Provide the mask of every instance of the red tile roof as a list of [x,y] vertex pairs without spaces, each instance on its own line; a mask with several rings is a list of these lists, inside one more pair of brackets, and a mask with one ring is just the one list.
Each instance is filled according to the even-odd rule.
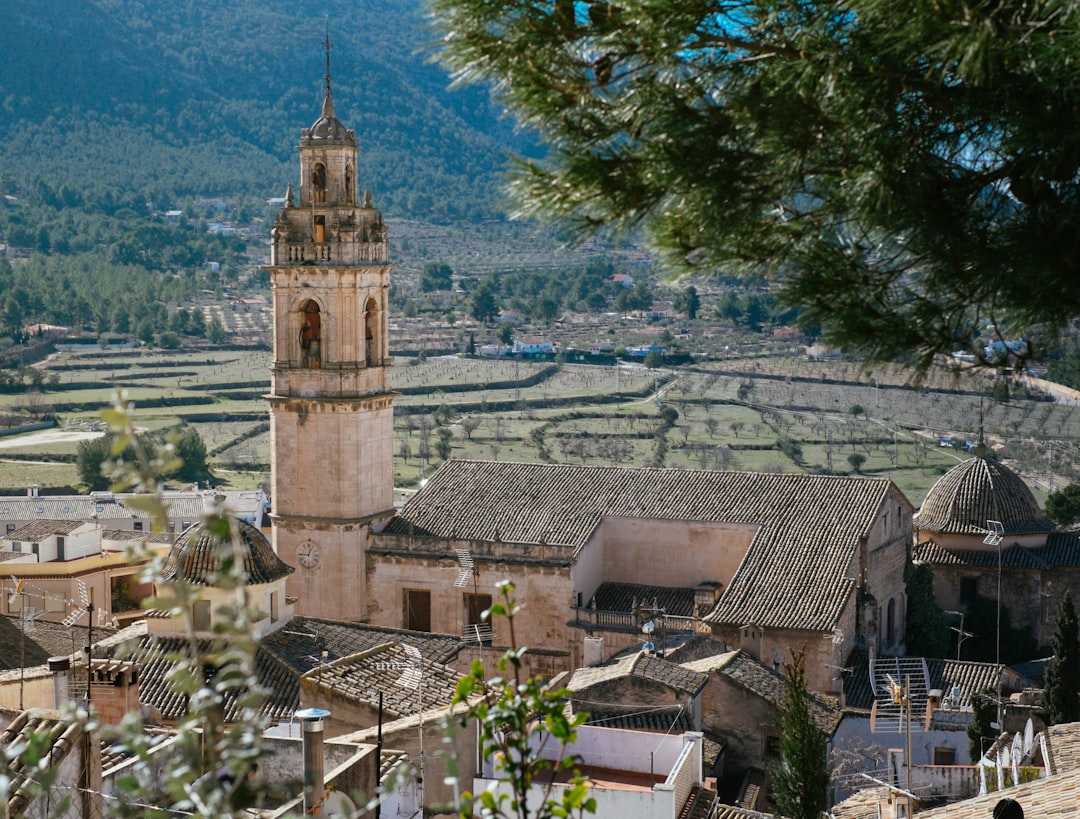
[[755,624],[764,627],[829,631],[835,626],[856,585],[851,568],[861,538],[866,536],[892,485],[888,480],[827,476],[464,461],[447,461],[385,529],[385,534],[520,544],[547,544],[570,548],[575,557],[605,516],[754,524],[761,527],[709,621],[718,623]]

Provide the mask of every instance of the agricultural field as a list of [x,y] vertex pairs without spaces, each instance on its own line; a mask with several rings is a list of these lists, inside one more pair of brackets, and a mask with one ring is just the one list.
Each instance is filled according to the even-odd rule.
[[[727,357],[675,369],[648,370],[639,366],[595,366],[449,356],[400,358],[395,361],[395,482],[403,494],[415,490],[447,457],[591,464],[875,475],[891,478],[917,505],[939,475],[968,455],[982,432],[989,447],[1026,478],[1039,497],[1074,480],[1080,463],[1080,408],[1057,402],[1014,381],[998,383],[986,375],[939,369],[916,384],[903,368],[762,354]],[[53,410],[60,428],[0,437],[0,488],[16,492],[28,485],[80,488],[75,462],[79,441],[103,433],[94,426],[115,391],[125,392],[140,428],[159,433],[183,424],[194,426],[205,442],[217,480],[231,487],[248,487],[269,482],[269,418],[263,395],[268,391],[270,354],[264,350],[114,351],[93,350],[58,353],[41,364],[50,385],[42,394],[0,400],[0,414],[26,416]]]

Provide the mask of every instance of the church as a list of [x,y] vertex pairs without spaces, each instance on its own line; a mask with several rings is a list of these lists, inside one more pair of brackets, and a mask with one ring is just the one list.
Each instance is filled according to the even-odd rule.
[[510,641],[501,625],[480,622],[501,580],[513,581],[524,612],[516,638],[529,648],[530,670],[550,675],[600,661],[620,650],[642,644],[642,625],[652,623],[658,639],[705,632],[733,648],[743,647],[775,667],[803,647],[818,690],[838,689],[832,671],[854,647],[897,651],[903,643],[902,573],[911,531],[912,506],[891,481],[860,478],[464,461],[449,461],[398,511],[393,504],[393,404],[387,336],[390,265],[388,231],[369,191],[359,192],[357,134],[338,119],[328,74],[321,116],[299,136],[299,191],[290,186],[272,228],[269,266],[274,319],[270,404],[274,551],[292,567],[288,590],[299,615],[453,635],[498,650]]

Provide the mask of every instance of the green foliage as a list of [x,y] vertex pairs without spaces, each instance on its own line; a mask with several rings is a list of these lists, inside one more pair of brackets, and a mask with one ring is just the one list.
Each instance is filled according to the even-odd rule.
[[971,760],[976,761],[980,759],[983,753],[1001,733],[990,725],[996,720],[996,706],[994,700],[995,693],[989,689],[983,692],[972,696],[973,719],[966,729],[969,742],[968,753]]
[[475,320],[487,323],[494,319],[499,314],[499,306],[495,287],[489,282],[485,280],[473,293],[469,305],[469,313]]
[[655,369],[661,367],[663,364],[663,354],[656,350],[650,350],[645,356],[643,362],[644,366],[649,369]]
[[[7,72],[0,80],[0,130],[5,146],[0,172],[19,179],[38,172],[50,188],[50,202],[71,208],[100,202],[130,213],[144,212],[147,198],[160,208],[187,205],[186,213],[199,219],[214,215],[196,197],[248,195],[238,208],[260,216],[267,195],[282,195],[293,168],[293,150],[299,130],[318,118],[322,75],[321,28],[298,8],[269,7],[254,0],[241,0],[221,8],[180,0],[142,3],[137,0],[92,0],[86,3],[46,0],[38,12],[44,18],[66,21],[63,31],[38,26],[30,19],[12,14],[0,34]],[[502,166],[506,147],[529,151],[528,137],[501,121],[487,95],[477,91],[450,93],[443,73],[416,44],[424,38],[422,8],[410,0],[353,3],[330,0],[323,9],[332,21],[334,94],[338,116],[351,127],[363,126],[358,180],[372,179],[377,206],[399,214],[475,220],[492,216],[498,192],[490,177]],[[48,239],[54,253],[62,231],[34,224],[30,232],[34,245]],[[295,40],[301,47],[284,51],[275,45]],[[394,111],[394,117],[371,117],[379,110]]]
[[580,238],[601,231],[630,232],[644,227],[669,267],[767,276],[832,339],[885,359],[900,356],[928,368],[935,353],[971,348],[986,327],[1053,335],[1080,312],[1075,226],[1080,220],[1080,146],[1073,113],[1080,107],[1080,78],[1059,38],[1080,24],[1080,6],[1005,0],[1001,3],[904,5],[877,0],[853,0],[838,10],[834,3],[785,0],[776,3],[630,0],[506,5],[477,0],[429,0],[445,66],[463,83],[488,83],[519,122],[551,146],[547,158],[519,161],[512,188],[520,214],[550,219]]
[[515,327],[509,322],[503,322],[499,327],[497,335],[500,341],[504,345],[511,345],[514,339],[515,331]]
[[824,735],[813,721],[810,694],[805,680],[804,653],[800,652],[783,665],[784,681],[784,695],[781,713],[780,758],[771,763],[772,796],[779,814],[792,819],[819,819],[827,803],[829,776],[826,763],[826,744]]
[[[967,659],[983,662],[996,662],[998,617],[997,600],[977,594],[967,605],[966,629],[976,635],[965,643]],[[1009,608],[1003,600],[1001,607],[1000,628],[1000,663],[1009,664],[1025,661],[1034,657],[1037,647],[1029,628],[1016,628],[1012,626]]]
[[908,655],[935,658],[945,657],[949,646],[949,631],[945,622],[943,613],[938,606],[933,593],[933,570],[931,564],[911,562],[910,556],[904,568],[905,594],[907,599],[905,632],[905,642]]
[[700,296],[698,294],[696,287],[691,285],[681,292],[677,298],[675,304],[675,309],[680,312],[685,314],[689,320],[695,320],[701,304]]
[[[214,477],[208,466],[206,446],[198,432],[192,426],[168,433],[164,438],[152,435],[140,435],[136,438],[140,452],[153,464],[156,477],[178,480],[188,483],[209,482]],[[80,442],[77,448],[76,463],[80,481],[91,491],[108,490],[125,466],[135,461],[138,455],[132,443],[118,449],[118,439],[114,434],[106,435]]]
[[1060,527],[1067,528],[1080,521],[1080,484],[1070,484],[1062,489],[1048,495],[1046,500],[1045,511],[1048,518]]
[[[458,682],[454,704],[468,704],[467,710],[456,718],[448,719],[447,730],[466,728],[471,720],[478,722],[480,755],[493,769],[502,789],[462,794],[455,812],[464,819],[475,816],[542,819],[582,816],[596,812],[595,800],[589,793],[589,784],[574,769],[577,759],[565,754],[565,748],[576,740],[576,730],[588,716],[580,712],[570,718],[565,710],[566,690],[552,688],[538,677],[522,680],[522,658],[526,649],[517,645],[513,623],[520,610],[513,596],[514,584],[504,580],[498,586],[498,599],[484,615],[490,619],[505,618],[510,636],[510,648],[498,661],[499,677],[485,680],[483,663],[474,659],[469,673]],[[543,731],[558,745],[560,752],[553,760],[543,757],[536,741]],[[552,773],[572,771],[568,785],[554,790]],[[544,787],[540,803],[527,802],[530,790],[542,782]]]
[[452,268],[447,263],[431,261],[426,264],[421,275],[420,284],[422,292],[431,292],[439,290],[450,290],[452,286]]
[[865,454],[857,452],[848,453],[847,462],[855,473],[861,473],[861,470],[867,459]]
[[1077,615],[1069,593],[1065,591],[1057,611],[1052,642],[1053,656],[1046,672],[1044,698],[1044,720],[1049,725],[1080,721],[1080,638]]

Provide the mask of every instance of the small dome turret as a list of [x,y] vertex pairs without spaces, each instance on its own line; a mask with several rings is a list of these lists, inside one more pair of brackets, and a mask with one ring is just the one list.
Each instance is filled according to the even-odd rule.
[[[178,537],[166,559],[162,579],[167,581],[176,578],[201,586],[213,586],[215,577],[223,570],[223,561],[233,555],[233,544],[209,533],[206,523],[200,523],[191,527]],[[242,558],[245,579],[248,584],[269,583],[286,577],[296,570],[278,557],[264,535],[253,526],[243,521],[229,517],[229,523],[241,543],[243,554]]]
[[1053,525],[1043,514],[1031,491],[1019,475],[1000,463],[981,457],[973,457],[958,464],[938,480],[927,495],[913,522],[917,529],[941,534],[978,535],[985,532],[988,520],[1001,521],[1005,535],[1045,534],[1053,530]]

